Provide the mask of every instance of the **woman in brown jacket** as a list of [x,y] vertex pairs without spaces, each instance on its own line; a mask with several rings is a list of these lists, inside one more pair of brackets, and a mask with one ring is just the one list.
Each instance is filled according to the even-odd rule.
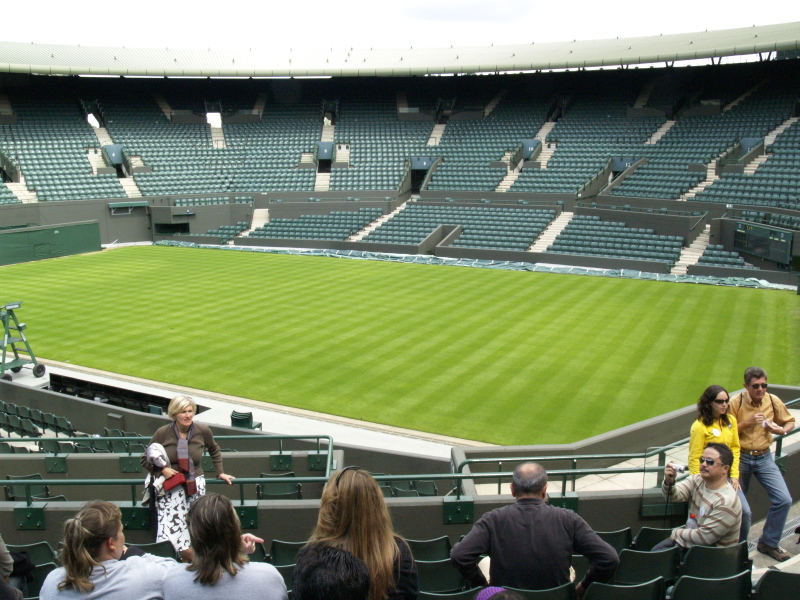
[[220,450],[208,426],[193,421],[196,410],[196,404],[190,396],[180,395],[172,399],[168,408],[168,414],[174,422],[157,429],[149,444],[157,443],[163,446],[171,464],[161,469],[153,468],[153,477],[164,476],[166,489],[169,479],[181,475],[185,478],[185,482],[165,492],[163,496],[157,496],[156,503],[158,516],[157,541],[169,540],[180,554],[184,562],[192,560],[189,536],[186,524],[186,514],[191,503],[205,493],[205,482],[201,461],[204,449],[208,451],[213,463],[216,477],[225,481],[230,485],[233,477],[224,473]]

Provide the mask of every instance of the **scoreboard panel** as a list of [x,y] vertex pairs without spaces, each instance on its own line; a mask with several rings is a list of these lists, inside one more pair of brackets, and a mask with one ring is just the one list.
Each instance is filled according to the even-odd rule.
[[734,249],[738,252],[743,252],[782,264],[788,265],[792,264],[792,255],[793,233],[788,231],[750,222],[737,222],[734,238]]

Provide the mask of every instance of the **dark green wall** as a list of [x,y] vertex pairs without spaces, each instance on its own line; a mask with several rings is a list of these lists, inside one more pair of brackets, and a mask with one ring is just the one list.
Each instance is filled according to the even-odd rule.
[[80,223],[71,223],[49,226],[30,227],[5,231],[0,231],[0,265],[11,264],[97,251],[101,250],[101,243],[99,226],[96,221]]

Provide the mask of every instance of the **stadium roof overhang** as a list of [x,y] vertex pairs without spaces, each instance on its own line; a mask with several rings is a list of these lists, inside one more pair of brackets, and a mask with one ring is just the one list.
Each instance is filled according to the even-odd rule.
[[12,42],[0,42],[0,72],[54,75],[165,76],[219,77],[398,76],[487,73],[619,66],[704,59],[718,59],[723,57],[796,50],[800,47],[800,22],[734,29],[618,39],[464,47],[435,48],[306,50],[299,48],[276,50],[243,49],[239,50],[103,47],[59,45]]

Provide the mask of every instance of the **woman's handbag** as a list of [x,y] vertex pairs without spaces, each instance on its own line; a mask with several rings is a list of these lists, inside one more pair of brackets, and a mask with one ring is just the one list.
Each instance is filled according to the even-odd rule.
[[186,480],[184,474],[179,472],[164,481],[164,487],[165,491],[170,491],[179,486],[180,485],[185,484]]

